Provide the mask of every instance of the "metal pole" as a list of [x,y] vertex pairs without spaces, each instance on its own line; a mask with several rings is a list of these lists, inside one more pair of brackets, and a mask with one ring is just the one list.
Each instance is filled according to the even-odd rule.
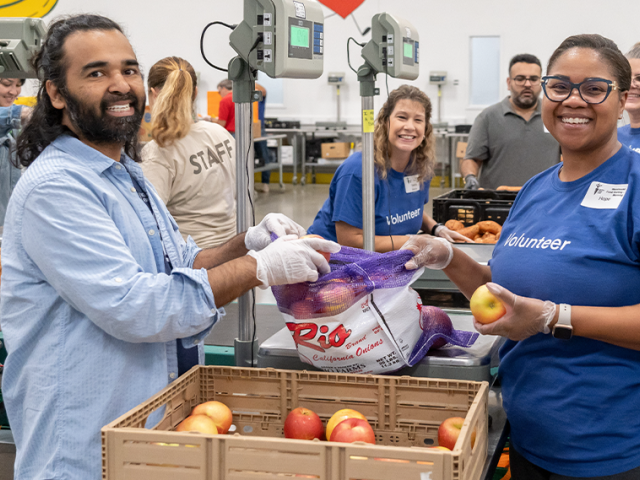
[[336,90],[337,110],[337,122],[340,122],[341,118],[341,114],[340,97],[340,86],[338,83],[336,86],[337,90]]
[[358,77],[360,84],[360,93],[362,101],[362,143],[363,147],[362,158],[362,197],[364,250],[375,251],[375,182],[374,159],[374,146],[373,142],[374,130],[374,96],[380,92],[375,86],[375,71],[367,63],[358,69]]
[[[252,208],[252,202],[254,178],[254,152],[252,136],[252,102],[260,99],[260,94],[255,91],[255,72],[252,72],[248,64],[241,57],[235,57],[229,64],[229,77],[233,82],[233,99],[235,104],[236,146],[237,232],[244,232],[254,224]],[[234,351],[236,366],[253,367],[257,365],[257,356],[258,340],[252,331],[252,297],[254,291],[250,291],[238,298],[238,312],[239,317],[238,336],[234,341]]]

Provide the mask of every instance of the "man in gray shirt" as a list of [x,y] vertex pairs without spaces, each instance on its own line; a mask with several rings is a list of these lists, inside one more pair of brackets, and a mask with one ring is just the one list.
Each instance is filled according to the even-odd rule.
[[460,169],[465,182],[465,189],[495,189],[500,186],[521,186],[533,176],[560,162],[560,147],[556,140],[546,131],[541,118],[541,103],[540,99],[542,70],[540,61],[537,57],[527,54],[521,54],[511,58],[507,85],[511,95],[500,102],[485,109],[477,117],[471,130],[465,157],[461,163]]

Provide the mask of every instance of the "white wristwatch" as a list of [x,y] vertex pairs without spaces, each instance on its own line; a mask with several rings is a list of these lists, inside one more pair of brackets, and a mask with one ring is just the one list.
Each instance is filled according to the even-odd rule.
[[558,304],[559,315],[558,320],[554,326],[552,330],[552,334],[555,338],[563,340],[568,340],[572,337],[573,333],[573,328],[571,322],[571,306],[567,304]]

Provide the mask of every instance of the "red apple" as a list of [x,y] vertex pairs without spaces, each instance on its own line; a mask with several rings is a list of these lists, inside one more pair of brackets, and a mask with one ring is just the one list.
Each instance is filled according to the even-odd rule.
[[506,312],[506,308],[488,289],[486,285],[482,285],[475,291],[470,300],[470,308],[474,317],[479,323],[486,324],[492,323],[502,317]]
[[355,410],[349,409],[341,409],[332,416],[327,423],[326,432],[326,438],[330,439],[333,431],[336,426],[343,421],[349,418],[358,418],[366,420],[366,417],[359,412]]
[[358,418],[349,418],[341,422],[334,428],[329,441],[348,443],[352,443],[358,441],[375,444],[375,434],[371,426],[366,420]]
[[192,410],[191,415],[197,415],[202,414],[206,415],[213,420],[217,427],[218,433],[223,434],[227,433],[233,421],[233,416],[231,410],[224,404],[218,401],[209,401],[198,405]]
[[287,417],[284,424],[284,434],[285,438],[311,440],[315,438],[321,439],[324,433],[324,428],[321,420],[316,413],[308,409],[302,407],[298,407],[290,412]]
[[[454,448],[464,423],[465,418],[459,417],[450,417],[441,423],[438,430],[438,445],[453,450]],[[475,443],[476,432],[474,430],[471,435],[471,446],[473,447]]]
[[[309,234],[307,235],[306,235],[299,237],[301,239],[310,238],[314,238],[325,239],[319,235],[313,234]],[[330,260],[330,255],[332,255],[328,252],[317,251],[321,254],[326,258],[327,262],[331,261]]]
[[201,415],[193,415],[189,416],[185,419],[176,427],[175,431],[180,432],[198,432],[208,434],[218,434],[217,428],[213,420],[206,415],[199,414]]

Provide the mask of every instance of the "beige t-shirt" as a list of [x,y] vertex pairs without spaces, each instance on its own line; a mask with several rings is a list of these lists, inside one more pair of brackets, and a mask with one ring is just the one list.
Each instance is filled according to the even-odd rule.
[[185,240],[189,234],[200,248],[209,248],[224,243],[236,234],[236,176],[235,139],[220,125],[201,120],[193,125],[187,136],[164,148],[159,147],[155,141],[149,142],[142,150],[143,161],[141,165],[146,178],[151,182],[177,223]]

